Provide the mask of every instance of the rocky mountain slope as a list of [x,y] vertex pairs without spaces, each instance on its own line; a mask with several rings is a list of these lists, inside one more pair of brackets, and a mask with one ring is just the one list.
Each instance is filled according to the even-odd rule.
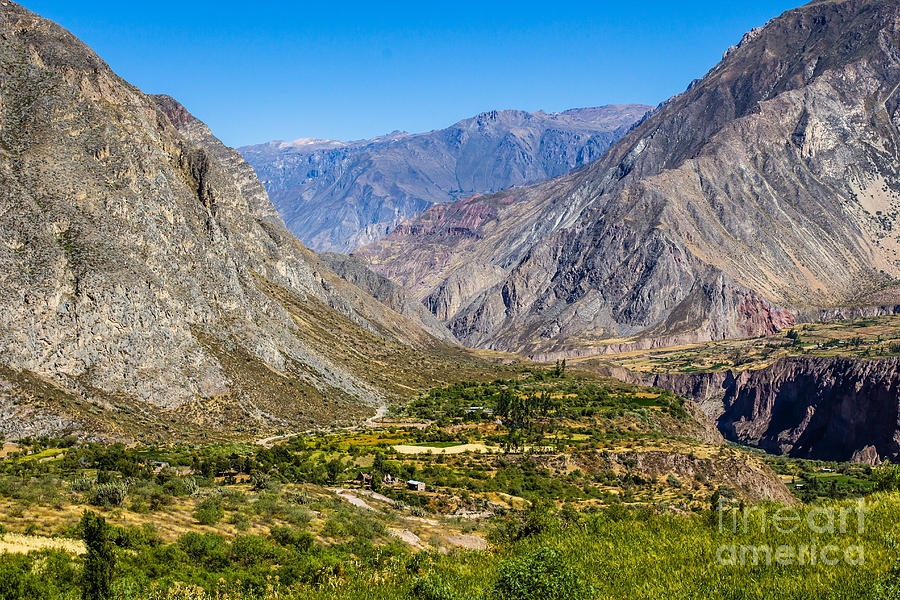
[[248,431],[304,426],[371,414],[375,403],[441,381],[440,373],[469,368],[463,351],[437,341],[408,316],[401,315],[336,275],[285,228],[250,167],[171,97],[149,97],[115,75],[97,55],[62,28],[9,1],[0,4],[0,394],[0,435],[91,430],[124,437],[142,434],[172,437],[202,430],[205,435],[248,435]]
[[651,107],[640,105],[616,105],[572,110],[551,114],[508,110],[487,112],[440,130],[414,135],[399,133],[356,142],[302,139],[291,143],[273,142],[239,149],[255,169],[289,228],[306,244],[315,250],[345,252],[379,239],[404,218],[417,215],[430,206],[478,193],[486,193],[552,178],[594,161]]
[[545,357],[603,352],[607,344],[640,347],[765,334],[837,306],[890,302],[897,298],[900,201],[898,83],[900,79],[900,4],[883,0],[829,0],[793,9],[746,35],[711,71],[647,116],[601,158],[579,172],[538,185],[437,206],[360,252],[381,272],[413,292],[465,344],[522,352]]
[[319,253],[319,258],[338,275],[395,311],[412,319],[435,338],[450,343],[457,343],[452,334],[426,307],[403,288],[387,278],[369,268],[368,263],[359,258],[337,253]]
[[768,452],[806,458],[874,463],[883,460],[898,461],[900,453],[900,358],[867,359],[836,357],[793,357],[778,360],[764,368],[740,371],[724,371],[701,373],[677,373],[650,375],[619,369],[599,369],[604,373],[635,383],[663,388],[696,401],[727,439],[763,449]]

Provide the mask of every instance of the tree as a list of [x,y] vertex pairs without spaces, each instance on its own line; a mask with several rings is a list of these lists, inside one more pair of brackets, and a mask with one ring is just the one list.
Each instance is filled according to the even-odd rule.
[[376,452],[374,456],[373,463],[373,470],[383,473],[387,472],[386,469],[386,462],[384,454],[381,452]]
[[344,468],[340,458],[336,457],[327,463],[326,466],[327,475],[329,483],[333,484],[337,482],[337,478]]
[[85,511],[82,516],[80,527],[82,531],[82,538],[87,548],[82,579],[82,600],[107,600],[112,596],[111,589],[115,560],[113,545],[109,538],[109,528],[104,518],[89,511]]
[[875,484],[876,490],[881,491],[897,491],[900,487],[900,465],[885,465],[877,468],[873,469],[871,477]]

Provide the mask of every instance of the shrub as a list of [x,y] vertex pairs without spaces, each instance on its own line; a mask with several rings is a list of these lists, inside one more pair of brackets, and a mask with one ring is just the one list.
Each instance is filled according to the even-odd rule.
[[[59,584],[67,583],[54,577],[47,577],[57,573],[39,573],[34,568],[34,559],[30,556],[8,553],[1,553],[0,558],[0,598],[5,599],[49,600],[56,596],[51,588],[52,582]],[[48,555],[47,571],[54,571],[50,561],[56,562],[52,555]],[[69,565],[69,584],[72,580],[71,565]]]
[[295,528],[285,527],[273,527],[270,531],[270,535],[275,542],[285,547],[290,547],[300,551],[305,552],[312,548],[315,540],[311,534]]
[[281,581],[287,585],[299,582],[314,586],[320,586],[335,577],[343,576],[345,563],[340,558],[331,555],[315,556],[304,554],[294,554],[278,569],[278,575]]
[[297,526],[306,525],[311,522],[314,515],[312,512],[306,509],[294,506],[290,506],[285,509],[284,513],[285,520],[292,524]]
[[202,534],[190,532],[181,536],[177,542],[182,551],[195,563],[210,571],[216,572],[225,569],[230,563],[228,556],[228,544],[221,536],[210,533]]
[[450,586],[433,575],[416,579],[413,585],[412,592],[412,596],[418,600],[457,600],[459,597]]
[[196,480],[192,477],[179,478],[174,478],[166,482],[163,487],[165,491],[175,496],[183,497],[196,495],[199,490],[199,486]]
[[90,490],[93,484],[93,482],[89,477],[85,476],[80,476],[71,481],[70,487],[73,491],[80,492],[86,492]]
[[265,518],[270,519],[276,515],[281,513],[282,508],[277,495],[266,493],[261,493],[251,507],[256,513]]
[[270,481],[270,476],[265,473],[257,471],[252,471],[250,479],[251,486],[254,491],[263,491],[268,488]]
[[108,535],[111,540],[117,547],[135,550],[146,547],[154,547],[160,545],[161,541],[154,526],[149,523],[145,523],[140,527],[118,527],[114,526],[110,527]]
[[145,512],[158,510],[172,503],[172,495],[161,486],[152,482],[142,482],[130,488],[129,489],[129,494],[132,498],[132,505],[131,509],[137,512]]
[[323,526],[322,533],[330,538],[344,538],[363,537],[372,539],[386,535],[386,529],[383,523],[365,515],[342,510],[338,510],[330,517],[326,521]]
[[225,508],[234,509],[239,508],[245,504],[247,500],[245,494],[238,490],[226,490],[222,493],[221,497]]
[[230,518],[230,522],[240,531],[244,531],[248,529],[250,525],[250,521],[249,517],[246,513],[242,512],[234,512]]
[[551,512],[548,505],[539,501],[534,501],[524,513],[514,516],[498,519],[495,525],[488,534],[488,540],[495,544],[508,544],[532,536],[541,534],[549,531],[559,523]]
[[241,564],[250,567],[273,561],[277,556],[276,548],[271,545],[268,541],[261,537],[250,535],[241,535],[234,538],[231,545],[230,555],[232,562]]
[[127,487],[125,483],[121,481],[111,481],[106,483],[98,484],[94,490],[90,502],[95,505],[104,507],[119,506],[124,502],[127,496]]
[[885,465],[874,469],[872,473],[872,479],[875,483],[877,491],[897,491],[900,487],[900,465]]
[[579,576],[557,551],[549,548],[540,548],[521,557],[502,562],[499,568],[499,576],[492,595],[496,600],[580,600],[591,596],[590,591]]
[[225,516],[219,498],[209,497],[199,503],[195,509],[193,515],[199,524],[211,526],[214,525],[220,521]]

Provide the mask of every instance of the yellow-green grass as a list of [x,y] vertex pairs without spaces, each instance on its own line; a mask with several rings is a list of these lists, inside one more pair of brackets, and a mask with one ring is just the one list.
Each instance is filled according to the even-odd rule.
[[[349,577],[335,577],[322,587],[285,589],[275,582],[262,599],[391,600],[428,597],[467,600],[498,598],[505,600],[513,596],[494,593],[501,575],[521,576],[528,557],[547,556],[548,549],[564,581],[582,583],[569,586],[572,600],[718,600],[727,599],[758,600],[818,599],[851,600],[894,598],[896,580],[890,572],[898,557],[892,540],[900,523],[900,497],[881,494],[868,498],[864,530],[858,530],[852,519],[845,533],[837,526],[833,532],[814,532],[805,525],[791,533],[780,533],[772,525],[778,505],[751,511],[746,532],[741,521],[734,532],[728,523],[720,529],[714,514],[680,515],[641,514],[617,518],[602,517],[563,528],[553,527],[541,534],[484,552],[469,551],[430,557],[413,570],[402,561],[394,561],[378,570]],[[827,545],[844,550],[862,547],[862,564],[851,564],[841,559],[836,565],[817,564],[767,565],[764,553],[757,554],[760,564],[753,564],[752,553],[745,552],[745,564],[721,564],[731,556],[727,548],[792,548],[800,552],[815,543],[819,550]],[[155,598],[170,600],[189,598],[200,600],[215,597],[201,590],[162,592]],[[803,508],[798,515],[804,522],[810,510],[853,510],[855,501]],[[441,596],[421,596],[424,586],[443,590]],[[227,597],[237,600],[251,597],[234,591]],[[850,556],[855,561],[859,554],[851,549]]]

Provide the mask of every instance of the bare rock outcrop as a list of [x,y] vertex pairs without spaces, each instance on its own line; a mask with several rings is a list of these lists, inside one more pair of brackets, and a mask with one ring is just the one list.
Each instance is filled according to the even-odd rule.
[[728,440],[760,448],[768,452],[806,458],[864,462],[872,465],[882,460],[900,461],[900,359],[861,359],[834,357],[798,358],[782,358],[764,368],[756,370],[677,374],[645,374],[616,369],[602,372],[631,382],[663,388],[690,399],[697,403]]
[[339,276],[367,293],[383,304],[414,321],[435,338],[451,344],[458,343],[446,327],[420,302],[415,299],[403,288],[386,277],[372,270],[366,261],[356,257],[335,253],[320,253],[319,257]]

